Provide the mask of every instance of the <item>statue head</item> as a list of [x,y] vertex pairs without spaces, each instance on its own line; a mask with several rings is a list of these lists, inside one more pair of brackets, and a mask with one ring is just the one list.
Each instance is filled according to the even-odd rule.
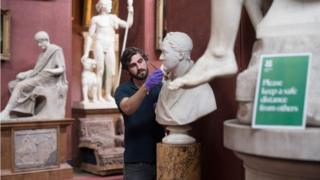
[[49,34],[48,36],[47,32],[43,31],[40,31],[36,33],[34,37],[37,42],[38,42],[38,46],[43,50],[46,50],[48,46],[50,43]]
[[181,61],[191,61],[190,55],[193,47],[193,43],[191,38],[186,34],[181,32],[168,32],[163,41],[161,46],[162,52],[162,53],[159,59],[163,61],[164,68],[165,70],[170,72],[171,71],[177,67]]
[[97,4],[96,5],[96,11],[99,13],[101,13],[103,10],[107,12],[108,13],[110,13],[112,9],[112,1],[110,0],[99,0]]

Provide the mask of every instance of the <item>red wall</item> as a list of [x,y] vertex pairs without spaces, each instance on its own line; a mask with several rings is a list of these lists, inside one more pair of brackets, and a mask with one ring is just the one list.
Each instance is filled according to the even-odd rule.
[[[34,38],[34,35],[37,31],[42,30],[47,31],[50,37],[52,43],[59,45],[63,48],[65,56],[67,69],[67,74],[69,82],[69,88],[71,85],[71,29],[71,0],[50,0],[44,1],[38,0],[34,1],[18,0],[1,0],[3,10],[4,9],[10,9],[12,17],[11,20],[11,34],[10,38],[11,56],[9,61],[1,61],[1,109],[4,108],[10,96],[8,90],[8,82],[15,79],[16,73],[33,68],[40,51]],[[67,116],[71,118],[70,98],[68,98],[67,105]],[[69,90],[68,97],[70,97],[71,91]]]

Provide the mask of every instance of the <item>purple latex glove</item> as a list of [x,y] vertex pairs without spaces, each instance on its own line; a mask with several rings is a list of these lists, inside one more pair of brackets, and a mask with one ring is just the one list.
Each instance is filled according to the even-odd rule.
[[160,69],[155,70],[150,76],[149,76],[145,82],[145,84],[144,84],[148,92],[150,92],[151,89],[162,81],[164,74],[162,70]]

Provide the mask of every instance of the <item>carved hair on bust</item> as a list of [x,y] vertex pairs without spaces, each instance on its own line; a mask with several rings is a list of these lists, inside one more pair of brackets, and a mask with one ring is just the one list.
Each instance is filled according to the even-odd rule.
[[190,58],[192,47],[193,49],[193,43],[191,38],[186,34],[182,32],[168,32],[164,40],[162,41],[167,41],[173,49],[174,49],[179,52],[183,53],[186,59],[191,60],[191,56]]

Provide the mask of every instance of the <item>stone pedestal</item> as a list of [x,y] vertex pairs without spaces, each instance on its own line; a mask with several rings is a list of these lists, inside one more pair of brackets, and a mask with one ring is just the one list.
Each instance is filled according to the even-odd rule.
[[246,180],[309,180],[320,179],[320,145],[319,141],[320,135],[320,128],[316,127],[308,127],[304,130],[269,129],[252,129],[251,126],[240,124],[238,120],[229,120],[224,123],[224,145],[235,152],[238,157],[243,160]]
[[6,180],[15,180],[19,179],[30,180],[53,180],[70,179],[73,175],[72,167],[66,163],[67,147],[67,127],[72,124],[73,120],[72,119],[50,120],[20,120],[1,121],[1,179]]
[[122,117],[118,109],[89,109],[73,108],[73,116],[76,120],[75,126],[73,128],[73,137],[75,137],[73,147],[74,156],[73,161],[84,170],[99,175],[107,175],[117,173],[122,173],[123,165],[123,154],[124,150],[123,143],[123,136],[124,130]]
[[174,180],[178,179],[189,180],[201,180],[200,172],[201,174],[200,161],[200,144],[196,143],[187,145],[174,145],[170,144],[158,143],[157,146],[157,180]]

